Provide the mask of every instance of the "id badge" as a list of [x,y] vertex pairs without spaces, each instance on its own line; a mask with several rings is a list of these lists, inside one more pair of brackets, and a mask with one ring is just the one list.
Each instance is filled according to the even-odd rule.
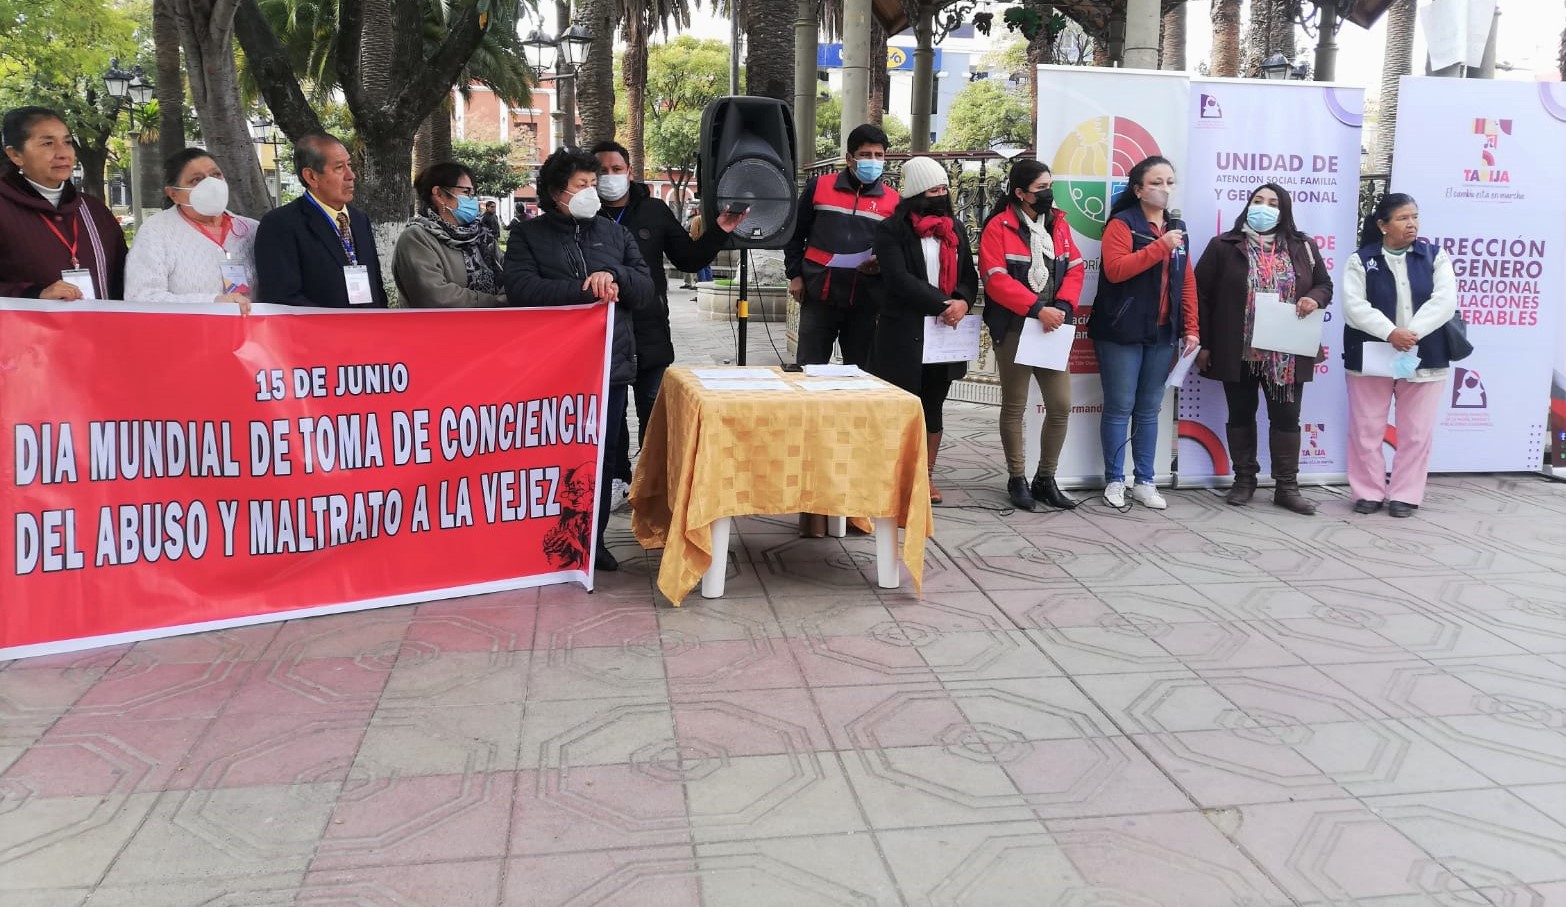
[[63,281],[76,287],[80,290],[84,299],[94,300],[98,298],[91,272],[86,269],[67,269],[61,271],[61,277]]
[[226,261],[220,265],[220,270],[224,294],[240,294],[248,296],[251,294],[250,277],[247,266],[242,262],[234,261]]
[[357,306],[374,304],[374,298],[367,266],[361,265],[349,265],[344,267],[345,281],[350,305]]

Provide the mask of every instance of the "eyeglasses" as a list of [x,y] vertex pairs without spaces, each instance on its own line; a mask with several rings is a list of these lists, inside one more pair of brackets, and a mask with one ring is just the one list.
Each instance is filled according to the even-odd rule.
[[472,187],[442,187],[445,192],[454,196],[474,197],[476,193]]

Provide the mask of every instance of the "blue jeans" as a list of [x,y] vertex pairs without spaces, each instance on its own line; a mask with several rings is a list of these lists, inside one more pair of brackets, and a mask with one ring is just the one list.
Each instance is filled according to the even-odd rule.
[[1106,482],[1124,482],[1124,453],[1129,425],[1136,483],[1149,484],[1154,482],[1159,416],[1167,378],[1174,359],[1175,343],[1172,329],[1165,326],[1156,345],[1124,344],[1100,340],[1094,342],[1099,365],[1104,398],[1100,427]]

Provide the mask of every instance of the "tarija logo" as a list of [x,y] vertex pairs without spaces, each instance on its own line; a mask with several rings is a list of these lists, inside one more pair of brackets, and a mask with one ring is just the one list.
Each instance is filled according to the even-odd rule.
[[1138,123],[1123,117],[1104,116],[1087,120],[1077,125],[1059,145],[1051,165],[1055,178],[1055,198],[1073,229],[1086,238],[1100,241],[1112,200],[1126,185],[1128,172],[1144,158],[1162,153],[1151,134]]
[[1479,168],[1464,168],[1464,181],[1470,183],[1510,183],[1509,172],[1497,166],[1497,155],[1501,135],[1512,135],[1512,119],[1475,119],[1473,133],[1484,138],[1480,152],[1482,164]]

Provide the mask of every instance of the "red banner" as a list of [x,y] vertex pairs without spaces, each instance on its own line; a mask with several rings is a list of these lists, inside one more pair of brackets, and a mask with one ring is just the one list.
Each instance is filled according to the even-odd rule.
[[609,326],[608,307],[514,310],[334,312],[260,308],[248,318],[214,306],[163,308],[111,303],[71,305],[0,301],[0,534],[0,659],[185,631],[575,580],[590,586]]

